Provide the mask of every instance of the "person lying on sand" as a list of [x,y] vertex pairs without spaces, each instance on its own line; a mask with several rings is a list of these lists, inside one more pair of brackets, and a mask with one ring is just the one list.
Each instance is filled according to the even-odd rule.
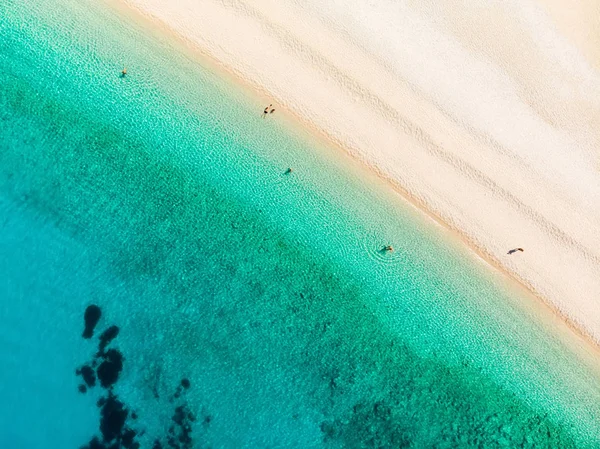
[[524,252],[524,249],[522,248],[517,248],[509,250],[507,254],[509,254],[509,255],[514,253],[518,251],[520,252]]

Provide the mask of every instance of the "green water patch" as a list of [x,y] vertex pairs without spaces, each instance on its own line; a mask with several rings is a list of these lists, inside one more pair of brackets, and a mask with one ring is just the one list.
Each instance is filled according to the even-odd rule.
[[[141,27],[123,21],[106,7],[66,2],[4,5],[0,58],[3,83],[0,87],[0,190],[6,196],[86,246],[115,279],[137,294],[123,307],[138,318],[139,333],[162,336],[146,350],[205,372],[210,360],[241,382],[265,384],[267,378],[304,405],[300,413],[287,412],[286,420],[313,431],[324,447],[577,447],[594,440],[599,430],[593,416],[599,409],[598,394],[586,372],[535,322],[505,301],[508,294],[460,252],[434,235],[435,230],[414,216],[369,176],[339,165],[322,147],[274,122],[260,119],[261,108],[159,38],[150,38]],[[281,410],[267,406],[256,414],[279,415],[285,407],[282,400],[265,394]],[[162,359],[155,356],[150,369],[139,378],[151,380]],[[394,253],[382,251],[383,244],[394,243]],[[120,78],[121,65],[128,65],[129,75]]]

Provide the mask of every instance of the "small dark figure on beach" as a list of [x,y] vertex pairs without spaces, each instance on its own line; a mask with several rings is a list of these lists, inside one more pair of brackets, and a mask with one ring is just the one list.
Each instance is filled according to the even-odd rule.
[[123,78],[127,75],[127,71],[126,67],[124,67],[121,73],[121,78]]
[[271,114],[275,112],[275,108],[272,108],[269,113]]
[[518,251],[520,252],[524,252],[524,249],[519,247],[520,248],[517,248],[509,250],[507,254],[511,255],[512,254]]
[[265,107],[264,111],[263,112],[263,119],[269,112],[269,108],[273,107],[272,106],[272,104],[268,105],[270,106]]

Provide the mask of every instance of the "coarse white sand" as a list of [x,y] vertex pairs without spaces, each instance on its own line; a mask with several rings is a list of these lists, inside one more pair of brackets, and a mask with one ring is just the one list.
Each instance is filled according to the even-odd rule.
[[[121,0],[177,32],[230,71],[270,95],[278,109],[285,108],[388,178],[415,202],[463,235],[479,252],[514,276],[595,340],[600,343],[600,2],[596,0],[448,0],[444,2],[415,0]],[[522,246],[526,251],[507,255],[508,250]]]

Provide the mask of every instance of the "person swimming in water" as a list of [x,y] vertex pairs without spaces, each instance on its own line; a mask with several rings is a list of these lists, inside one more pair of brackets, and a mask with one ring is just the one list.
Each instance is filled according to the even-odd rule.
[[269,110],[272,106],[272,104],[268,105],[270,106],[265,107],[264,111],[263,112],[263,119],[269,112]]
[[394,250],[392,246],[390,245],[388,245],[383,248],[383,251],[388,252],[393,252]]
[[124,67],[121,73],[121,77],[123,78],[127,75],[127,71],[126,67]]

